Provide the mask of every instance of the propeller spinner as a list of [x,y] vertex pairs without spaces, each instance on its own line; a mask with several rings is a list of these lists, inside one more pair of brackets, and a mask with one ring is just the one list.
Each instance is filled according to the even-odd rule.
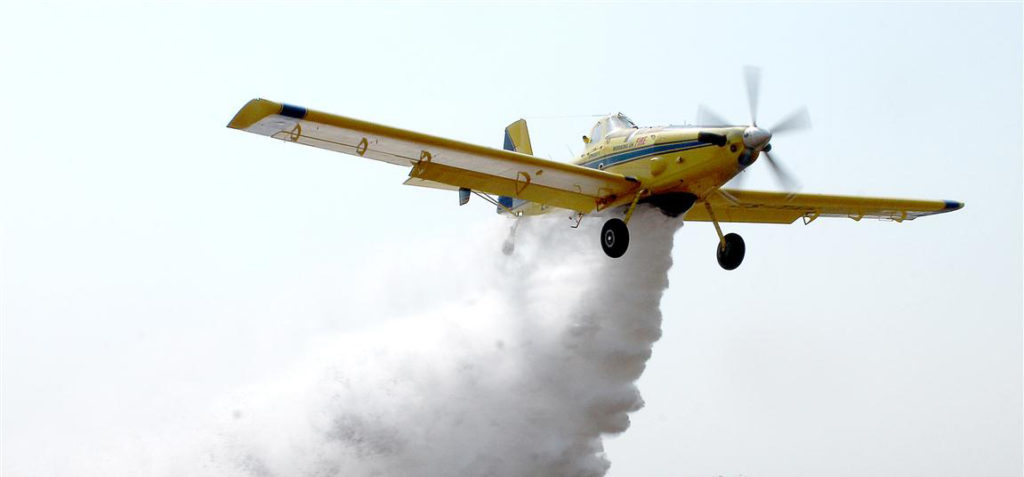
[[768,130],[753,126],[749,126],[743,133],[743,142],[746,147],[754,149],[760,149],[766,147],[773,136]]

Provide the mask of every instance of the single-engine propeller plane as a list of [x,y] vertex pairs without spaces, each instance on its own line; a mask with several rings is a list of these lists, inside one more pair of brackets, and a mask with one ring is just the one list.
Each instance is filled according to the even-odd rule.
[[[790,224],[801,218],[806,225],[821,217],[873,218],[898,222],[960,209],[965,204],[955,201],[894,199],[793,193],[794,182],[771,154],[773,135],[806,127],[810,123],[805,109],[800,109],[770,128],[759,127],[756,120],[760,70],[746,68],[746,80],[751,116],[750,125],[729,125],[705,108],[697,126],[639,127],[621,113],[601,118],[584,139],[585,151],[570,164],[534,157],[525,120],[514,121],[505,129],[503,149],[491,148],[260,99],[249,101],[227,126],[278,139],[412,168],[404,184],[459,191],[459,205],[466,204],[473,193],[496,205],[498,212],[514,217],[564,210],[572,211],[577,226],[586,214],[602,210],[616,213],[604,224],[599,241],[608,257],[617,258],[626,252],[629,241],[628,222],[638,204],[649,203],[671,217],[683,216],[686,221],[711,221],[718,235],[717,260],[724,270],[738,268],[745,255],[745,241],[736,233],[723,234],[720,222]],[[773,192],[727,189],[723,186],[763,156],[786,192]]]

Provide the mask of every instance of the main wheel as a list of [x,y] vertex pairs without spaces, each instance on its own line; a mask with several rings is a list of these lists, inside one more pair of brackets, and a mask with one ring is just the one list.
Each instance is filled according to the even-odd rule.
[[725,242],[724,248],[720,243],[717,249],[717,260],[721,267],[726,270],[732,270],[738,267],[742,263],[745,253],[745,244],[741,236],[735,233],[729,233],[724,236]]
[[601,237],[602,248],[607,255],[612,258],[617,258],[622,256],[627,250],[629,241],[629,233],[626,224],[621,219],[613,218],[607,221],[602,228]]

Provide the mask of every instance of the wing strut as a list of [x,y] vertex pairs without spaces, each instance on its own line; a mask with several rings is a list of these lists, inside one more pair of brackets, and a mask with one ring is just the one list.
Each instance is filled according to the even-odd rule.
[[484,193],[479,192],[475,190],[469,189],[465,189],[476,195],[486,201],[504,210],[512,216],[517,217],[522,214],[518,212],[515,212],[489,195]]

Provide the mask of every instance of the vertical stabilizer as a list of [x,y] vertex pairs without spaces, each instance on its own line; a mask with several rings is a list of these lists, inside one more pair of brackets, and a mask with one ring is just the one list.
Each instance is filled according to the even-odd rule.
[[504,137],[504,149],[530,155],[533,154],[526,121],[522,118],[506,126]]
[[[504,140],[503,149],[530,155],[533,154],[526,121],[522,118],[506,126],[504,133]],[[497,208],[498,214],[506,212],[506,209],[514,209],[526,201],[515,200],[511,197],[503,196],[498,196],[498,202],[502,205]]]

